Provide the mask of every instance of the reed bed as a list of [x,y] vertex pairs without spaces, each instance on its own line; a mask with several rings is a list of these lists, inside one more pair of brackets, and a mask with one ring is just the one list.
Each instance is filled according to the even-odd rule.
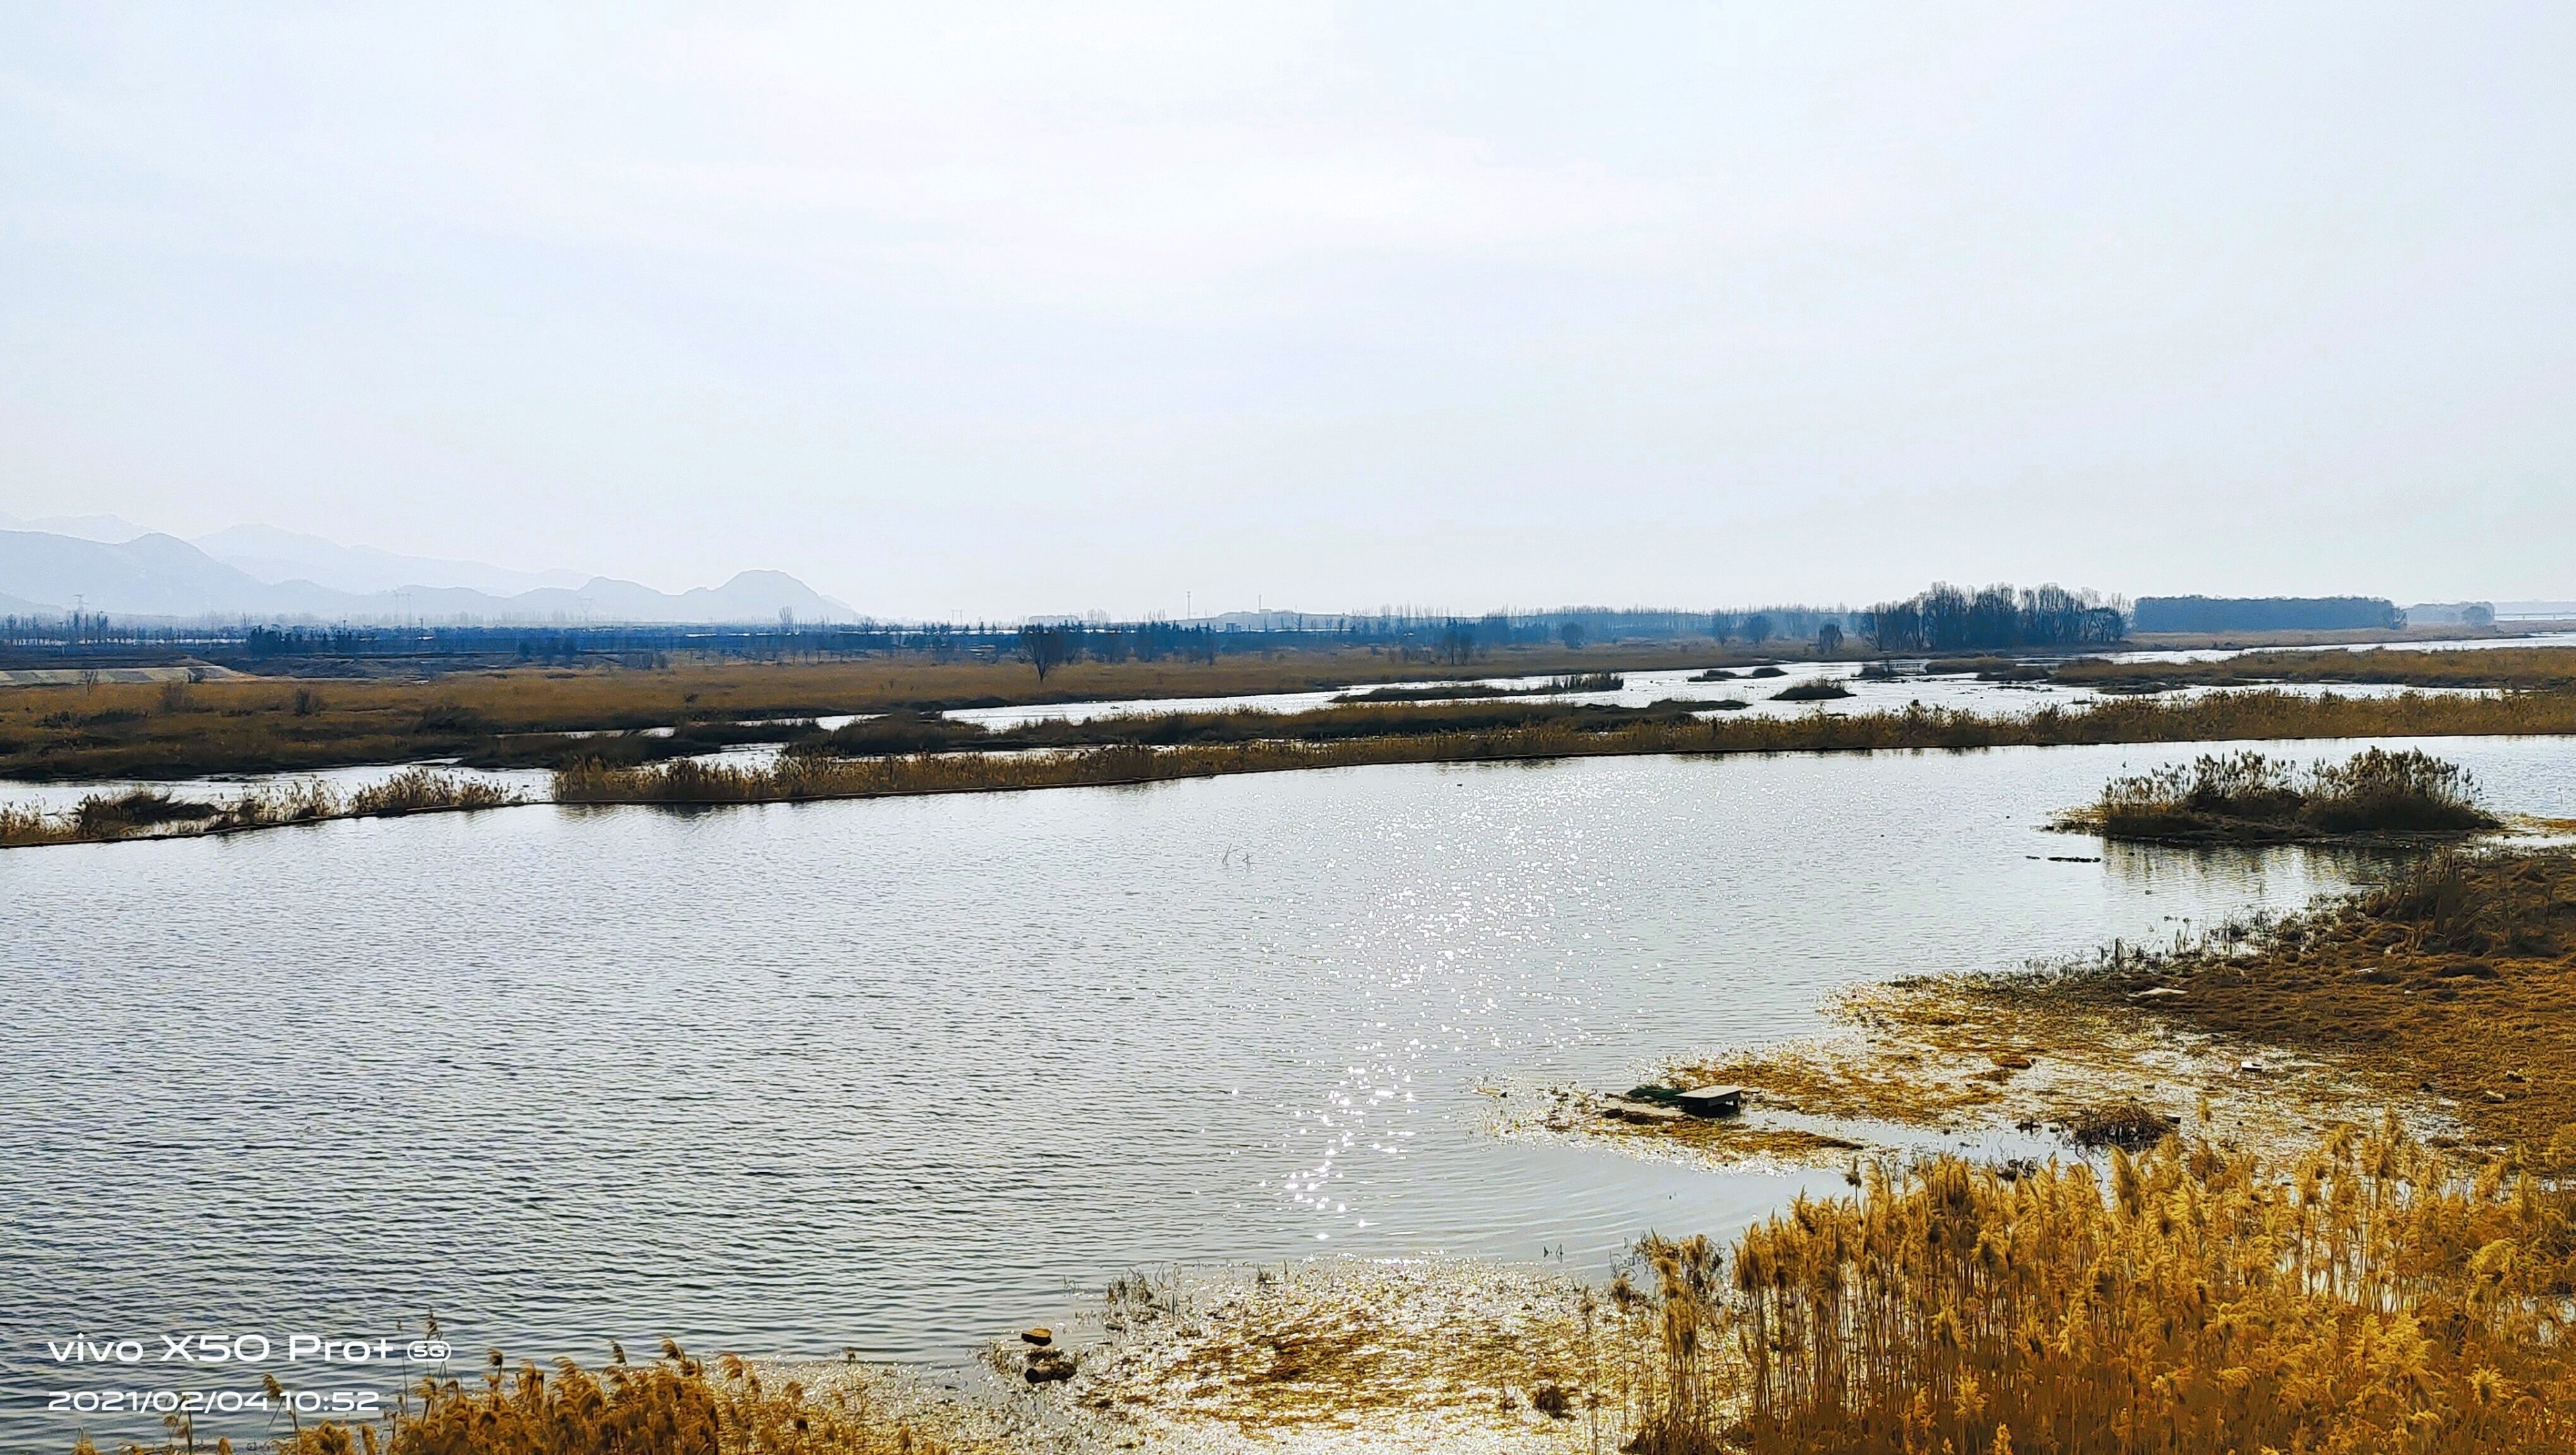
[[2105,1177],[2081,1161],[2000,1174],[1951,1158],[1865,1172],[1856,1196],[1797,1204],[1748,1232],[1727,1259],[1703,1242],[1650,1242],[1668,1390],[1628,1448],[1650,1455],[1948,1452],[1965,1455],[2044,1450],[2090,1455],[2276,1450],[2443,1453],[2576,1450],[2576,1357],[2571,1357],[2569,1283],[2576,1259],[2565,1196],[2504,1161],[2468,1177],[2390,1123],[2374,1134],[2341,1127],[2284,1168],[2203,1140],[2170,1139],[2139,1157],[2114,1151]]
[[1688,722],[1699,704],[1667,700],[1644,706],[1533,700],[1526,693],[1505,693],[1508,702],[1476,698],[1426,703],[1340,702],[1290,714],[1255,708],[1103,715],[1079,722],[1053,717],[995,730],[955,717],[902,713],[854,721],[828,733],[803,737],[786,745],[790,754],[847,757],[950,750],[1011,751],[1116,746],[1172,747],[1281,741],[1312,743],[1549,728],[1594,732],[1658,723],[1676,725]]
[[254,787],[223,803],[183,799],[153,789],[89,795],[69,814],[49,814],[34,807],[0,807],[0,848],[147,838],[191,837],[340,819],[488,809],[515,805],[525,800],[496,785],[457,773],[415,767],[344,796],[318,779]]
[[[481,1381],[423,1380],[406,1392],[395,1413],[379,1426],[323,1422],[294,1430],[273,1445],[277,1455],[965,1455],[981,1442],[953,1440],[924,1422],[878,1407],[857,1387],[818,1392],[793,1379],[765,1382],[759,1370],[728,1354],[710,1367],[665,1339],[660,1359],[631,1365],[614,1345],[611,1362],[595,1372],[563,1359],[548,1370],[527,1363],[506,1374],[497,1350]],[[191,1435],[176,1429],[170,1442],[150,1449],[148,1455],[172,1455],[199,1448]],[[74,1455],[97,1455],[85,1439]],[[202,1447],[229,1455],[230,1442]],[[127,1446],[124,1455],[146,1455],[144,1447]]]
[[[1996,717],[1922,706],[1870,713],[1719,720],[1700,714],[1734,705],[1660,703],[1639,709],[1563,703],[1339,706],[1302,714],[1192,713],[1109,718],[1094,724],[1040,723],[998,734],[922,714],[793,742],[773,767],[737,768],[682,758],[651,765],[626,761],[614,743],[558,746],[583,755],[557,771],[554,797],[566,803],[736,803],[1135,783],[1224,774],[1400,763],[1533,761],[1592,756],[1914,750],[2101,743],[2431,735],[2576,733],[2576,694],[2354,698],[2256,690],[2176,702],[2118,698],[2071,709],[2052,705],[2025,717]],[[455,778],[453,802],[391,792],[359,812],[413,812],[498,805]],[[16,809],[0,820],[0,846],[84,838]],[[222,831],[338,814],[272,814],[252,804],[204,821],[204,831]],[[939,752],[968,743],[978,746],[1029,745],[1037,752]],[[144,826],[130,825],[90,837],[123,837]]]
[[[1057,667],[1041,685],[1025,663],[937,662],[918,656],[813,662],[681,661],[667,668],[520,668],[457,672],[424,680],[343,678],[321,683],[246,676],[194,683],[173,702],[151,684],[0,688],[0,778],[63,781],[282,772],[455,757],[480,766],[553,766],[568,754],[563,732],[613,733],[862,713],[1079,701],[1319,691],[1375,682],[1418,682],[1455,677],[1459,669],[1356,649],[1221,658],[1218,663],[1081,661]],[[1502,649],[1475,663],[1477,673],[1516,675],[1589,669],[1697,666],[1734,655],[1712,643],[1588,650]]]
[[358,789],[348,800],[345,817],[398,816],[424,812],[476,810],[507,806],[519,801],[504,789],[481,780],[414,767],[380,783]]
[[[0,777],[48,780],[184,777],[452,759],[478,766],[559,766],[589,755],[643,761],[707,751],[736,742],[793,741],[811,716],[1086,700],[1293,691],[1452,677],[1457,670],[1356,651],[1203,664],[1082,662],[1059,668],[1040,686],[1023,665],[866,660],[830,663],[688,664],[668,669],[503,670],[457,673],[427,681],[335,680],[326,688],[254,677],[205,681],[169,695],[148,684],[0,690]],[[1822,735],[1812,730],[1760,746],[1772,750],[1877,746],[1981,746],[2023,742],[2576,731],[2576,688],[2565,683],[2566,664],[2522,666],[2513,652],[2423,653],[2427,679],[2468,670],[2452,659],[2507,658],[2483,667],[2508,685],[2551,687],[2490,700],[2292,701],[2264,705],[2261,692],[2228,694],[2231,705],[2175,704],[2145,716],[2059,712],[2016,724],[1953,713]],[[1684,666],[1726,654],[1502,652],[1476,671],[1521,674],[1570,669],[1577,661],[1617,669]],[[639,734],[651,728],[671,735],[579,743],[564,733]],[[2351,659],[2393,655],[2331,653],[2336,665],[2367,676]],[[1072,746],[1063,738],[1014,746]],[[1782,675],[1765,666],[1747,676]]]
[[2093,806],[2061,821],[2067,826],[2089,829],[2109,839],[2169,843],[2297,841],[2372,835],[2466,834],[2498,828],[2499,820],[2478,807],[2473,777],[2456,765],[2415,750],[2370,748],[2339,764],[2320,763],[2304,769],[2287,760],[2252,751],[2199,757],[2192,763],[2113,780]]
[[[1339,707],[1308,714],[1181,714],[1110,719],[1098,730],[1130,739],[1100,747],[1011,754],[922,753],[835,762],[821,743],[783,756],[774,768],[734,769],[687,762],[631,768],[586,761],[557,772],[555,797],[562,802],[697,803],[773,801],[1144,782],[1221,774],[1396,763],[1512,761],[1641,754],[1707,754],[1942,749],[2173,741],[2576,732],[2576,694],[2467,698],[2413,694],[2361,699],[2257,690],[2174,702],[2117,698],[2070,709],[2051,705],[2025,717],[1996,717],[1922,706],[1872,713],[1712,720],[1667,704],[1630,710],[1539,703],[1516,710],[1540,714],[1517,725],[1457,726],[1502,709],[1473,703],[1429,708]],[[1204,719],[1224,719],[1225,730],[1262,734],[1247,741],[1190,742]],[[1051,725],[1077,735],[1092,724]]]
[[1127,785],[1234,772],[1285,771],[1375,760],[1347,745],[1254,744],[1162,749],[1124,744],[1079,751],[1018,754],[936,753],[845,759],[783,754],[773,765],[740,767],[690,760],[632,768],[590,762],[557,771],[553,780],[553,799],[566,804],[648,803],[673,805],[762,803],[1081,786]]
[[[1504,686],[1481,682],[1438,683],[1419,686],[1386,686],[1341,694],[1335,701],[1347,703],[1398,703],[1614,691],[1624,689],[1626,678],[1615,671],[1558,675],[1532,685]],[[1704,675],[1696,680],[1720,680]]]
[[2057,682],[2103,688],[2235,687],[2277,682],[2387,684],[2466,689],[2567,691],[2576,688],[2576,648],[2560,646],[2428,651],[2384,647],[2370,650],[2258,651],[2212,662],[2114,662],[2099,658],[2080,658],[2061,664],[2050,674]]

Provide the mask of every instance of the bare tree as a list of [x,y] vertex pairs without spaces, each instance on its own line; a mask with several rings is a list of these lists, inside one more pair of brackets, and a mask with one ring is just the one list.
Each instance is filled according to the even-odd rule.
[[1817,647],[1819,655],[1829,657],[1838,655],[1842,649],[1844,634],[1839,625],[1829,622],[1820,626],[1817,637]]
[[1074,651],[1073,633],[1068,627],[1031,625],[1022,628],[1020,635],[1021,646],[1036,670],[1041,684],[1055,668],[1072,658]]
[[1476,640],[1473,628],[1465,623],[1452,621],[1437,641],[1438,653],[1452,666],[1463,666],[1475,655]]

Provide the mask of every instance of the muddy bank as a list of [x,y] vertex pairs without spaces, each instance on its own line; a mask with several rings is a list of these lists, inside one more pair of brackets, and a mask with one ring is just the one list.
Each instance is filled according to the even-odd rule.
[[1659,1113],[1626,1095],[1570,1087],[1512,1130],[1584,1137],[1632,1151],[1722,1163],[1773,1161],[1822,1165],[1919,1146],[1927,1135],[2024,1136],[2023,1155],[2149,1143],[2187,1126],[2234,1145],[2280,1153],[2388,1110],[2437,1147],[2478,1154],[2510,1151],[2547,1163],[2576,1156],[2576,884],[2576,851],[2554,848],[2446,853],[2375,889],[2323,901],[2280,921],[2223,927],[2171,951],[2141,954],[2121,948],[2088,962],[2014,974],[1900,980],[1851,992],[1826,1007],[1835,1029],[1810,1041],[1676,1058],[1662,1077],[1671,1087],[1743,1086],[1742,1114],[1718,1120]]

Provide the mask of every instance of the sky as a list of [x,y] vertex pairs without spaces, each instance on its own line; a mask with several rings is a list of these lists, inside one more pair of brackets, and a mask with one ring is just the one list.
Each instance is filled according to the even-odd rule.
[[2359,592],[2409,600],[2576,596],[2576,14],[2567,4],[1768,5],[674,6],[47,6],[0,0],[0,514],[112,513],[185,536],[254,521],[415,554],[602,572],[673,590],[770,567],[880,616],[1519,607],[1879,600],[1945,581],[2046,581],[2134,594]]

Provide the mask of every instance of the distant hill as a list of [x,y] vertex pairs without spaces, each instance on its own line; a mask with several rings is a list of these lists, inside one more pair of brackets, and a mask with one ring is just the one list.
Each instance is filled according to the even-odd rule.
[[195,538],[193,544],[215,559],[270,584],[301,580],[339,591],[362,594],[421,587],[463,588],[500,597],[550,587],[578,588],[589,578],[578,572],[516,570],[475,562],[410,556],[367,547],[348,547],[318,536],[261,525],[242,525]]
[[127,542],[152,532],[114,515],[99,514],[55,516],[33,519],[23,519],[0,513],[0,530],[34,531],[72,536],[82,539],[114,544]]
[[500,594],[459,586],[406,585],[397,590],[350,591],[302,579],[268,581],[178,538],[156,533],[113,544],[48,531],[0,531],[0,609],[20,614],[64,611],[75,606],[116,615],[173,619],[364,621],[402,620],[555,623],[696,623],[774,621],[783,610],[803,621],[850,620],[856,613],[781,572],[744,571],[720,586],[670,594],[631,582],[596,576],[578,584]]

